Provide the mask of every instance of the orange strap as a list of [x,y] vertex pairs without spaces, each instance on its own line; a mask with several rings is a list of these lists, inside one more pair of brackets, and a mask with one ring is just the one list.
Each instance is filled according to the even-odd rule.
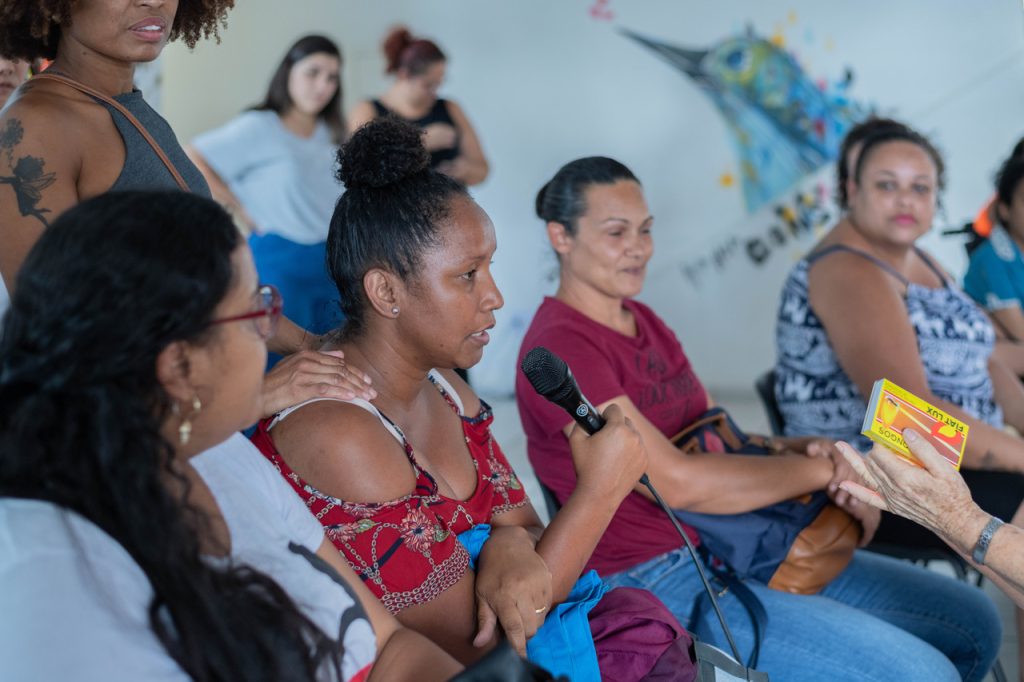
[[164,151],[157,142],[128,109],[110,97],[92,88],[64,76],[48,72],[44,72],[33,77],[33,81],[43,79],[59,82],[110,105],[129,121],[139,132],[145,140],[151,147],[173,177],[180,189],[186,192],[192,192],[190,188]]

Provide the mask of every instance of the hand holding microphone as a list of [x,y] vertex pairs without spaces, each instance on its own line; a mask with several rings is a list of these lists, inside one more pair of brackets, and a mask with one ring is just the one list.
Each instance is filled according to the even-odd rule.
[[[639,434],[617,406],[611,404],[602,417],[580,391],[566,363],[546,348],[539,346],[534,348],[524,357],[521,368],[535,390],[544,397],[566,409],[577,423],[570,436],[574,465],[577,471],[577,487],[582,486],[587,459],[599,460],[602,464],[595,468],[594,478],[598,479],[605,469],[617,469],[621,475],[619,480],[628,482],[629,487],[613,500],[616,507],[632,488],[637,480],[648,489],[657,504],[662,509],[688,549],[736,661],[743,660],[723,615],[694,546],[673,512],[655,488],[644,471],[647,463],[647,454]],[[610,432],[624,441],[619,443],[609,440],[607,450],[599,439]],[[625,431],[632,432],[637,446],[627,450],[614,450],[629,445]],[[593,444],[595,451],[592,455],[587,446]],[[586,440],[581,431],[593,435]],[[637,465],[636,473],[629,463]]]
[[590,436],[578,423],[573,429],[569,437],[578,489],[614,500],[616,504],[632,491],[646,469],[648,460],[646,449],[639,433],[618,405],[612,404],[605,409],[603,416],[606,425],[598,432]]
[[614,500],[616,505],[631,491],[644,474],[647,464],[647,453],[639,433],[617,405],[610,405],[603,415],[582,395],[572,374],[565,362],[545,348],[537,346],[524,357],[521,367],[534,389],[544,397],[565,409],[577,423],[569,437],[578,489]]

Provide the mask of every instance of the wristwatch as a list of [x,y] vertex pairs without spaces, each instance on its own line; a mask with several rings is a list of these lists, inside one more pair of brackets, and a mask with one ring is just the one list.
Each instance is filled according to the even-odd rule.
[[993,515],[982,531],[972,551],[972,561],[979,566],[983,566],[984,562],[991,540],[996,532],[1004,523],[1003,521]]

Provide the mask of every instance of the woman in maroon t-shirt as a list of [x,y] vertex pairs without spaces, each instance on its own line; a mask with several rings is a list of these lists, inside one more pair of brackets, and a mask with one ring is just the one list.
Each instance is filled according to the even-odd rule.
[[[544,299],[525,337],[519,357],[541,344],[568,362],[584,394],[601,409],[616,403],[641,433],[648,452],[648,475],[672,508],[722,514],[746,512],[825,488],[864,526],[863,543],[869,540],[878,522],[878,513],[834,491],[851,472],[831,443],[810,439],[780,439],[778,456],[764,457],[703,453],[683,456],[668,439],[713,405],[674,334],[652,310],[637,301],[653,251],[652,219],[638,180],[625,166],[609,158],[593,157],[567,163],[540,192],[535,205],[560,263],[560,283],[555,297]],[[767,632],[762,633],[760,667],[779,679],[950,679],[969,678],[991,662],[989,650],[961,645],[958,631],[985,632],[985,623],[963,615],[979,597],[954,581],[887,558],[857,553],[847,569],[815,596],[781,593],[755,581],[746,581],[770,614]],[[696,572],[671,524],[639,485],[622,503],[589,562],[612,585],[643,587],[652,591],[687,625],[701,587]],[[562,409],[542,399],[520,375],[515,389],[531,462],[540,480],[562,500],[574,491],[576,479],[566,437],[574,423]],[[753,638],[749,618],[730,591],[721,599],[741,649],[749,651]],[[688,628],[721,647],[725,645],[718,627],[704,620],[688,623]],[[950,627],[923,628],[919,622],[932,618]],[[943,602],[925,615],[919,606]],[[870,662],[857,660],[870,650]],[[916,622],[909,612],[925,616]]]

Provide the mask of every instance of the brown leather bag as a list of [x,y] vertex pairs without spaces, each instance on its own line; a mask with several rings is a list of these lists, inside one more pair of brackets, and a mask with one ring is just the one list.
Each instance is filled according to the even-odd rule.
[[[679,512],[681,518],[695,527],[712,554],[726,563],[741,576],[763,580],[770,587],[781,591],[802,594],[816,594],[846,568],[860,540],[861,530],[859,522],[829,501],[823,492],[805,495],[745,514],[727,515],[709,515]],[[775,454],[768,438],[744,434],[722,408],[714,408],[670,439],[683,453],[712,452],[765,456]],[[739,553],[728,557],[730,542],[716,542],[715,534],[729,533],[731,528],[737,534],[757,532],[759,524],[771,531],[772,537],[796,534],[788,548],[770,545],[761,551],[762,555],[775,552],[777,556],[759,557],[760,561],[753,563]],[[713,519],[702,531],[701,519]]]

